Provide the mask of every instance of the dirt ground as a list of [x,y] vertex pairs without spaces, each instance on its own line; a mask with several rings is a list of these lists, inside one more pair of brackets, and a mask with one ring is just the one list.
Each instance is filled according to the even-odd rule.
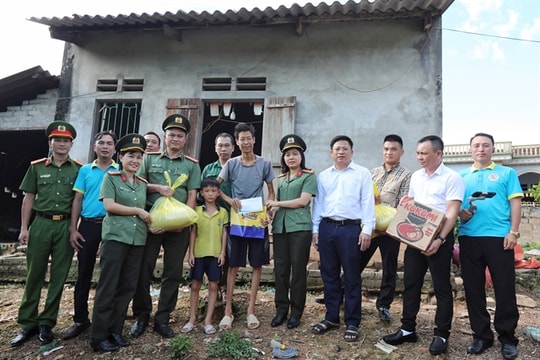
[[[394,320],[388,325],[379,322],[375,305],[375,294],[365,294],[363,302],[363,319],[361,324],[359,341],[355,343],[346,343],[343,339],[344,325],[323,335],[311,334],[311,325],[323,319],[325,309],[324,305],[316,304],[315,299],[321,296],[320,292],[309,293],[305,312],[300,327],[288,331],[285,325],[275,328],[270,327],[270,322],[274,314],[273,289],[266,287],[260,289],[256,310],[261,326],[254,330],[248,330],[246,323],[247,290],[238,288],[234,295],[234,302],[237,310],[233,328],[252,341],[252,345],[264,351],[266,355],[259,355],[259,359],[272,359],[270,341],[274,339],[299,350],[298,359],[459,359],[467,358],[475,359],[501,359],[499,343],[480,356],[467,355],[465,348],[471,340],[466,308],[463,301],[455,301],[454,321],[448,354],[431,356],[428,350],[431,341],[435,306],[426,301],[422,306],[419,314],[417,331],[419,336],[418,344],[407,343],[388,354],[374,346],[385,335],[393,332],[400,326],[401,297],[397,298],[392,306],[391,313]],[[57,325],[54,329],[57,345],[64,347],[47,356],[42,354],[40,341],[35,337],[19,348],[10,348],[9,341],[20,331],[16,321],[17,311],[23,292],[22,285],[0,285],[0,359],[167,359],[171,351],[168,340],[160,337],[149,328],[142,337],[132,340],[132,345],[114,353],[101,354],[92,352],[89,346],[89,330],[76,339],[65,341],[61,340],[60,332],[71,324],[73,287],[66,284]],[[522,334],[527,326],[540,327],[540,307],[532,308],[520,307],[520,320],[518,328],[520,359],[538,359],[540,355],[540,343]],[[206,359],[206,346],[219,335],[206,336],[200,322],[197,328],[188,335],[195,339],[194,349],[185,359]],[[177,333],[188,319],[189,288],[183,287],[180,292],[176,311],[174,312],[171,326]],[[223,305],[216,309],[215,320],[216,327],[223,314]],[[126,323],[124,332],[129,339],[129,330],[133,321],[130,317]],[[198,321],[204,321],[202,313]]]

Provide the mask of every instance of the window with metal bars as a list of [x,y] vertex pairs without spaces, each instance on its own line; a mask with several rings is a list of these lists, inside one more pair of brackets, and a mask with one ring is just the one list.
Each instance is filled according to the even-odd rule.
[[98,120],[96,132],[109,130],[114,131],[118,138],[130,133],[139,133],[141,101],[114,100],[116,101],[102,101],[98,102]]

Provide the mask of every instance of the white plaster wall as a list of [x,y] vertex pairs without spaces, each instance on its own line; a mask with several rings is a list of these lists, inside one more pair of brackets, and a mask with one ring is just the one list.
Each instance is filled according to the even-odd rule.
[[[69,55],[73,57],[72,99],[68,119],[76,126],[79,136],[71,154],[78,159],[87,159],[93,131],[96,99],[142,99],[141,132],[161,129],[167,98],[237,99],[295,95],[297,100],[296,132],[308,141],[307,164],[318,172],[330,165],[329,140],[336,134],[348,134],[355,143],[355,161],[369,168],[382,163],[382,138],[389,133],[398,133],[404,138],[406,154],[403,163],[413,170],[418,167],[415,158],[416,141],[426,134],[442,134],[441,55],[440,33],[432,32],[429,36],[422,30],[423,22],[416,20],[383,20],[350,23],[308,24],[304,35],[298,37],[292,26],[270,27],[230,27],[184,31],[181,43],[166,37],[160,32],[133,32],[94,34],[82,47],[72,46]],[[202,77],[247,77],[258,76],[267,77],[267,90],[263,92],[205,92],[201,90]],[[127,93],[95,93],[97,79],[111,79],[115,78],[144,79],[144,91]]]

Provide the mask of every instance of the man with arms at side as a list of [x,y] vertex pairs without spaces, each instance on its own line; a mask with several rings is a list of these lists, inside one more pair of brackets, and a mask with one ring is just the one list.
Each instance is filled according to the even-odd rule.
[[[472,167],[461,172],[466,188],[463,204],[460,214],[459,236],[461,272],[463,277],[465,294],[471,327],[473,331],[473,343],[467,347],[467,354],[480,354],[492,346],[494,337],[491,327],[490,315],[486,309],[485,268],[489,269],[495,292],[496,309],[493,323],[498,335],[498,339],[502,345],[501,350],[504,359],[515,359],[518,355],[518,340],[515,335],[519,314],[516,302],[514,248],[517,244],[521,219],[521,200],[523,194],[518,177],[514,169],[496,164],[491,160],[496,146],[492,135],[484,133],[477,133],[470,139],[470,150],[473,161]],[[475,202],[476,210],[471,212],[466,201],[473,193],[478,192],[493,192],[496,196]]]
[[[178,295],[179,286],[182,276],[184,258],[189,244],[190,227],[175,231],[164,231],[160,229],[150,229],[145,247],[144,256],[136,292],[133,299],[133,314],[137,320],[132,327],[131,336],[136,338],[142,335],[148,325],[152,307],[152,299],[150,293],[150,287],[155,266],[161,247],[163,247],[163,273],[161,279],[160,293],[157,310],[154,316],[154,331],[166,338],[173,338],[175,334],[168,324],[172,313],[176,306]],[[198,161],[186,155],[184,149],[190,129],[190,124],[186,116],[179,114],[174,114],[167,117],[162,124],[164,135],[165,150],[161,153],[147,153],[138,174],[148,180],[147,210],[151,208],[155,201],[161,196],[172,196],[179,201],[195,209],[197,191],[200,185],[201,173]],[[172,184],[179,177],[184,174],[188,176],[187,181],[174,190],[167,184],[165,172],[169,173]]]
[[404,257],[404,281],[403,304],[401,326],[394,334],[384,336],[383,340],[387,343],[393,345],[417,341],[416,326],[416,318],[420,307],[421,293],[425,275],[429,268],[437,303],[435,318],[434,336],[429,349],[431,355],[438,355],[447,351],[453,314],[453,293],[450,278],[450,271],[454,240],[453,230],[459,211],[465,188],[463,181],[459,175],[444,165],[442,161],[444,144],[440,137],[433,135],[422,137],[417,143],[416,156],[421,168],[412,174],[408,196],[401,200],[413,199],[420,203],[444,212],[446,219],[438,235],[429,245],[425,251],[421,251],[412,247],[407,247]]
[[77,253],[78,265],[77,279],[74,291],[74,309],[73,324],[64,331],[63,340],[75,338],[90,326],[88,303],[89,292],[98,249],[102,240],[102,223],[106,213],[103,204],[99,199],[99,193],[104,176],[107,172],[118,170],[118,166],[113,159],[115,153],[116,135],[109,131],[102,131],[94,136],[94,151],[98,157],[93,162],[83,166],[80,170],[73,188],[75,192],[71,212],[70,243]]
[[343,340],[350,342],[358,340],[361,317],[362,287],[360,263],[361,253],[369,248],[371,241],[371,233],[375,226],[374,195],[371,177],[369,170],[353,162],[353,142],[348,136],[338,135],[330,141],[330,153],[335,164],[319,174],[317,196],[315,197],[312,216],[313,230],[312,240],[320,255],[320,271],[324,286],[324,295],[326,311],[325,318],[311,329],[314,334],[322,334],[339,326],[341,297],[340,273],[343,267],[344,307],[344,322],[346,326]]
[[[52,342],[54,338],[52,328],[56,325],[60,302],[65,282],[69,272],[73,256],[73,250],[69,241],[70,215],[73,198],[73,186],[81,165],[68,156],[76,136],[75,127],[64,121],[52,121],[46,130],[52,156],[32,162],[20,186],[20,190],[25,193],[21,209],[21,228],[19,240],[22,245],[27,245],[26,256],[26,282],[24,294],[20,305],[17,321],[23,330],[10,343],[12,347],[20,346],[34,335],[39,334],[39,340],[45,344]],[[37,312],[48,266],[51,257],[49,282],[44,307],[41,313]],[[30,226],[32,212],[36,215]]]
[[[268,194],[268,200],[275,200],[275,194],[272,182],[274,178],[271,162],[254,153],[255,137],[255,130],[253,126],[245,123],[238,123],[235,127],[234,134],[237,145],[241,151],[241,155],[230,159],[225,165],[218,176],[219,183],[227,182],[231,183],[232,197],[222,194],[223,198],[235,212],[242,208],[241,201],[245,199],[261,198],[261,207],[264,203],[263,188],[266,183]],[[221,329],[230,329],[234,318],[232,312],[232,303],[236,277],[239,267],[246,267],[246,255],[249,259],[252,269],[252,275],[250,296],[247,311],[247,324],[249,329],[256,329],[260,324],[255,314],[255,305],[262,272],[262,266],[269,263],[269,244],[267,231],[263,239],[230,235],[230,245],[228,254],[229,264],[227,283],[227,295],[225,313],[219,325]]]
[[[399,135],[391,134],[385,137],[383,143],[383,156],[384,162],[382,166],[371,169],[372,180],[376,183],[379,190],[380,197],[376,200],[385,205],[396,208],[398,206],[400,199],[408,194],[411,175],[411,171],[403,167],[400,163],[401,156],[404,154],[402,138]],[[381,320],[387,322],[391,321],[391,316],[389,310],[394,298],[397,275],[397,263],[400,246],[400,242],[383,232],[379,232],[375,229],[370,248],[361,253],[361,271],[363,271],[369,262],[378,247],[382,256],[383,274],[379,294],[377,298],[376,305]]]

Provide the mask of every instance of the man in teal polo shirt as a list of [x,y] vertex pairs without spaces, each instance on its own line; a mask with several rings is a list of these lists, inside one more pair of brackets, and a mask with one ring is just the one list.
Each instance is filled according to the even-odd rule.
[[[25,291],[19,308],[18,322],[23,330],[10,343],[12,347],[20,346],[33,336],[39,333],[39,340],[45,344],[53,341],[54,337],[52,329],[56,324],[59,307],[63,289],[72,261],[73,251],[69,241],[70,215],[73,197],[73,185],[82,164],[72,160],[69,156],[76,134],[75,127],[64,121],[52,121],[46,130],[52,155],[32,162],[19,189],[25,193],[21,210],[21,228],[19,240],[22,245],[27,245],[26,256],[27,273]],[[51,258],[48,290],[43,311],[38,314],[38,307],[50,257]],[[30,227],[32,212],[36,215]]]

